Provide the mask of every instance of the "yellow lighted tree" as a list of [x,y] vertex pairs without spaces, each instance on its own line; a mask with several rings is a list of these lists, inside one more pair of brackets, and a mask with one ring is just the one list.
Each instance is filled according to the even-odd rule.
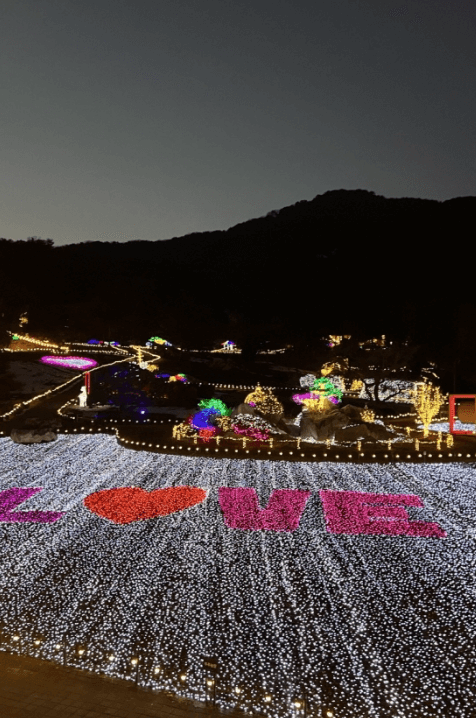
[[432,420],[438,413],[441,406],[444,402],[444,398],[441,393],[439,387],[433,385],[430,383],[422,382],[416,384],[413,393],[413,404],[424,427],[424,437],[428,436],[429,432],[428,428]]
[[283,412],[283,407],[276,397],[272,394],[271,389],[265,389],[261,387],[259,383],[258,383],[254,392],[247,395],[245,399],[245,403],[253,405],[263,414],[272,415],[281,415]]

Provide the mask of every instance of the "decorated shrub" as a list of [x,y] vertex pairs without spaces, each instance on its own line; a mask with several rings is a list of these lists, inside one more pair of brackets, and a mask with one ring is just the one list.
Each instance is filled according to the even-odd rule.
[[302,378],[300,382],[302,387],[309,387],[310,391],[302,394],[296,394],[292,397],[294,402],[301,405],[308,411],[319,413],[324,413],[340,402],[342,398],[342,392],[328,377],[313,377],[313,375],[308,375]]
[[231,421],[229,417],[231,410],[220,399],[212,398],[210,399],[204,399],[199,402],[199,411],[192,415],[183,423],[176,426],[173,431],[173,437],[179,439],[183,437],[198,436],[208,442],[211,437],[221,433],[227,431],[231,428]]
[[246,436],[259,441],[267,441],[272,433],[278,433],[274,427],[262,417],[248,414],[237,414],[232,420],[232,427],[235,434]]
[[257,408],[262,414],[280,416],[283,412],[283,406],[273,394],[271,389],[266,389],[257,384],[256,389],[245,397],[245,403]]

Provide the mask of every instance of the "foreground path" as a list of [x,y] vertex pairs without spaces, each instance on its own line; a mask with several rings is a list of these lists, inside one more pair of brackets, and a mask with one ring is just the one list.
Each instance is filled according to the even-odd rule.
[[63,666],[33,658],[0,652],[0,715],[5,718],[30,718],[33,714],[39,718],[130,718],[203,718],[224,715],[217,709],[202,703],[171,697],[164,694],[137,688],[131,683],[110,677],[105,677],[77,669]]

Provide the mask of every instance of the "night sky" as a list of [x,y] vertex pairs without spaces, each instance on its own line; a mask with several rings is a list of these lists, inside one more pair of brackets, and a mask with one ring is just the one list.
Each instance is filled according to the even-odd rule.
[[476,53],[474,40],[476,5],[470,0],[415,0],[406,4],[382,0],[10,0],[3,0],[0,15],[1,113],[1,236],[19,240],[34,235],[53,239],[56,245],[92,240],[116,241],[166,239],[196,231],[222,229],[333,189],[366,189],[388,197],[417,197],[441,200],[476,194]]

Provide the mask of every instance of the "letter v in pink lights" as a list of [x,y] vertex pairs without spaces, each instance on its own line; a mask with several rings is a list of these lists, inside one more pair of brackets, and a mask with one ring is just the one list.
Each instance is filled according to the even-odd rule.
[[18,522],[51,523],[55,522],[64,515],[64,512],[40,511],[12,511],[18,506],[29,498],[42,490],[42,488],[13,488],[0,491],[0,522]]
[[239,529],[281,531],[292,532],[298,528],[300,520],[311,491],[306,491],[285,489],[273,491],[266,510],[259,507],[257,494],[255,488],[235,488],[221,487],[219,491],[219,501],[225,520],[225,525],[230,528]]
[[322,502],[326,521],[327,531],[336,534],[399,535],[430,538],[442,538],[447,535],[437,523],[415,520],[409,520],[408,513],[403,506],[424,507],[423,503],[419,497],[415,495],[366,493],[349,491],[320,490],[320,495]]

